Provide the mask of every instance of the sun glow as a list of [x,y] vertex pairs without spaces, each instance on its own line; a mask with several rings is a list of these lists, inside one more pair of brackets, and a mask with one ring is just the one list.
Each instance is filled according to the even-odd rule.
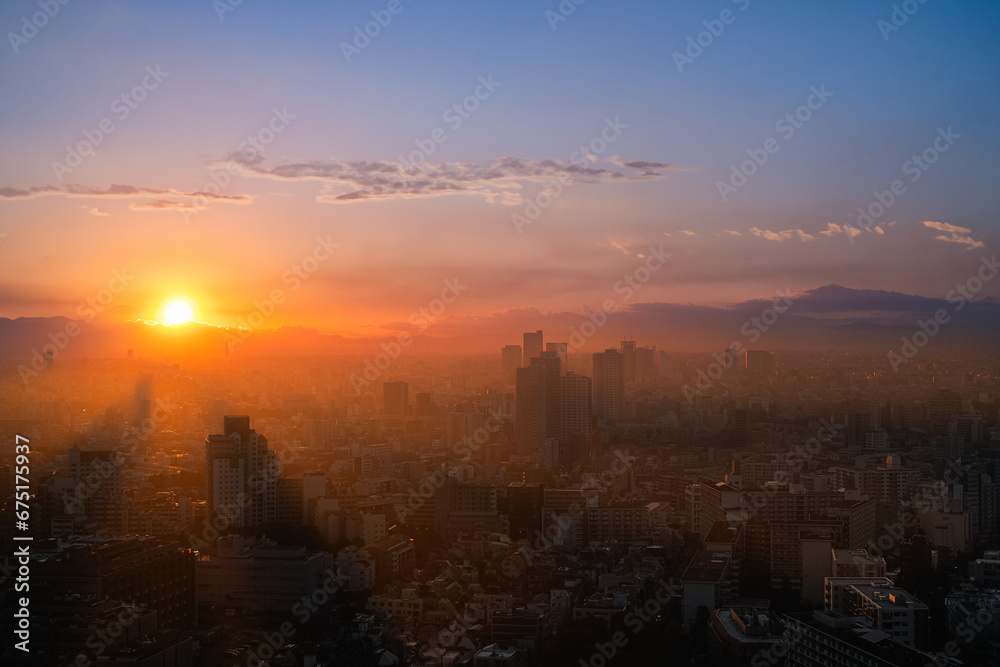
[[167,304],[163,311],[166,324],[171,325],[182,324],[191,321],[194,317],[194,312],[192,307],[188,302],[181,300],[174,300]]

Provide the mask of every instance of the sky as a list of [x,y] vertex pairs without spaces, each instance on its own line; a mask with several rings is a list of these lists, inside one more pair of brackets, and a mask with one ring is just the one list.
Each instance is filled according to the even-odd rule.
[[[46,3],[11,0],[0,5],[0,317],[78,315],[85,300],[111,291],[114,307],[141,319],[162,319],[165,304],[183,298],[200,321],[229,326],[259,309],[270,326],[295,325],[348,336],[376,335],[412,326],[412,315],[446,297],[439,319],[482,321],[521,309],[580,313],[622,296],[620,280],[638,281],[628,302],[723,305],[831,284],[941,298],[972,275],[997,246],[998,86],[1000,7],[996,2],[739,0],[680,2],[577,0],[302,2],[182,0],[168,2],[70,1]],[[977,297],[1000,296],[998,284],[988,283]]]

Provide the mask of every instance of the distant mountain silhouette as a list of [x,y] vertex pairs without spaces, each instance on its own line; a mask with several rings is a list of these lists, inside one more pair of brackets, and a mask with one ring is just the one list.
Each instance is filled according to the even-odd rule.
[[[566,312],[541,312],[533,308],[517,309],[471,317],[444,318],[427,329],[425,335],[415,335],[404,351],[414,353],[464,353],[497,351],[504,344],[520,344],[522,332],[543,328],[546,341],[567,341],[585,352],[603,349],[627,337],[666,350],[715,350],[735,342],[752,349],[812,349],[881,350],[898,349],[901,337],[917,332],[918,322],[933,318],[935,312],[943,309],[950,320],[931,341],[932,346],[950,345],[967,348],[995,347],[1000,329],[1000,304],[992,298],[960,305],[946,300],[880,290],[857,290],[830,283],[798,294],[776,318],[765,314],[779,297],[770,296],[721,307],[668,303],[634,303],[608,315],[602,327],[585,323],[601,320],[600,315]],[[386,336],[355,338],[326,334],[311,328],[288,326],[257,330],[243,337],[236,331],[198,323],[169,327],[121,318],[122,313],[108,312],[87,323],[63,317],[0,319],[0,356],[22,363],[51,343],[67,356],[123,357],[130,348],[137,357],[189,358],[234,355],[374,355],[399,343],[395,329],[406,324],[388,324]]]

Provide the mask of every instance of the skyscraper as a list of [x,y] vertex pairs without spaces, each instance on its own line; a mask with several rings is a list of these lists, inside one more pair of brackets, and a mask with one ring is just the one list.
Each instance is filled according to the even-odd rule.
[[561,374],[565,375],[568,369],[568,343],[564,342],[550,342],[545,344],[545,351],[556,352],[556,353],[560,360]]
[[618,421],[624,402],[624,372],[623,355],[617,349],[608,349],[603,352],[593,354],[593,409],[598,421],[612,424]]
[[501,356],[501,375],[503,383],[510,385],[515,384],[516,380],[516,369],[522,366],[522,350],[521,346],[515,345],[507,345],[502,349]]
[[621,351],[623,364],[624,382],[634,382],[636,379],[636,341],[632,340],[626,340],[621,342]]
[[563,458],[575,458],[579,454],[572,445],[577,442],[586,442],[590,435],[592,414],[592,383],[591,378],[568,371],[560,380],[560,442],[566,445],[565,450],[572,451],[572,455]]
[[755,350],[747,350],[745,357],[747,371],[758,375],[762,378],[770,378],[774,376],[774,362],[773,353],[767,351]]
[[250,428],[250,416],[224,416],[223,434],[209,435],[206,440],[206,469],[207,503],[210,517],[221,516],[233,527],[248,527],[257,526],[276,519],[276,489],[279,466],[276,454],[267,448],[267,438]]
[[383,382],[383,413],[386,418],[402,418],[406,416],[408,404],[408,383],[401,381]]
[[543,349],[543,331],[538,329],[535,333],[527,332],[523,334],[523,365],[528,366],[533,358],[540,356]]
[[646,347],[636,348],[635,353],[635,379],[637,384],[653,384],[657,382],[659,377],[659,356],[658,358],[656,347]]
[[560,426],[559,416],[560,400],[559,395],[560,367],[559,360],[554,352],[539,352],[540,356],[532,359],[529,365],[517,370],[516,379],[515,410],[515,424],[517,447],[518,453],[531,455],[543,453],[546,438],[558,438]]

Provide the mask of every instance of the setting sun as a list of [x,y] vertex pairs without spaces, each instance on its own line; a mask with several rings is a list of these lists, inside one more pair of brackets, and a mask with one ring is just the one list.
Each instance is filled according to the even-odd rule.
[[176,300],[169,303],[164,310],[164,315],[166,324],[171,325],[186,323],[192,320],[194,316],[193,308],[188,302],[181,300]]

